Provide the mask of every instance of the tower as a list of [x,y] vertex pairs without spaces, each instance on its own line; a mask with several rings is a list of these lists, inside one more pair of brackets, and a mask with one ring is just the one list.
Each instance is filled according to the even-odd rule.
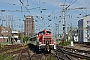
[[24,28],[25,36],[32,36],[34,32],[34,23],[33,19],[34,21],[33,16],[25,16],[24,24]]

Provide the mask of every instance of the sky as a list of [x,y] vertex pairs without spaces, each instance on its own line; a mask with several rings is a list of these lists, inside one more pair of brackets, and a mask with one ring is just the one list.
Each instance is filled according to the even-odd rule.
[[[15,30],[24,31],[23,28],[24,30],[24,21],[22,20],[25,20],[24,16],[31,15],[29,16],[33,16],[34,20],[35,32],[37,32],[43,30],[45,27],[47,30],[51,30],[54,33],[62,33],[62,23],[63,25],[62,21],[63,21],[62,17],[62,13],[63,7],[64,9],[67,8],[67,10],[65,10],[65,21],[66,29],[71,23],[73,27],[77,27],[78,20],[79,20],[84,16],[90,14],[89,9],[90,11],[90,0],[6,0],[8,1],[4,0],[0,0],[0,26],[2,23],[2,25],[7,27],[9,26],[13,29]],[[79,8],[85,8],[83,9],[77,9]],[[64,8],[63,6],[61,5],[64,5]],[[1,11],[4,10],[6,11]],[[3,22],[1,21],[4,20]]]

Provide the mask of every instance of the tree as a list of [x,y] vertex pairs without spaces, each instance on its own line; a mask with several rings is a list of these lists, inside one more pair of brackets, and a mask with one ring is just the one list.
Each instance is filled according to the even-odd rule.
[[24,43],[28,41],[29,37],[25,36],[23,39],[23,41]]
[[18,39],[21,40],[22,36],[22,34],[20,32],[18,35]]

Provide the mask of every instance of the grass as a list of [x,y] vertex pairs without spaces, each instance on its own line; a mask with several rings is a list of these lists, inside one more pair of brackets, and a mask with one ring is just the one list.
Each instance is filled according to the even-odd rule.
[[0,60],[13,60],[15,58],[13,56],[5,55],[7,54],[4,54],[0,55]]

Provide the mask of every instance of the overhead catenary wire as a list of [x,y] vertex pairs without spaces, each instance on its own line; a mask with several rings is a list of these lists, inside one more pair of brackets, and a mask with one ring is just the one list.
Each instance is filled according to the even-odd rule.
[[[59,3],[59,1],[56,6],[51,13],[52,14],[47,15],[50,17],[53,13],[55,16],[54,12],[57,7]],[[52,20],[56,17],[53,17],[49,20]],[[59,16],[59,13],[58,14]],[[57,15],[56,16],[57,18]]]
[[[86,15],[87,15],[87,9],[89,9],[89,8],[83,6],[83,7],[79,7],[78,5],[77,7],[74,8],[74,9],[70,8],[67,11],[65,14],[71,10],[75,10],[75,9],[86,9]],[[82,5],[86,5],[87,2],[89,5],[90,1],[84,2],[84,3],[80,4],[82,6]],[[74,1],[71,5],[74,4],[77,0]],[[77,7],[78,7],[78,8]],[[80,11],[81,11],[81,10]]]
[[22,4],[26,9],[29,13],[31,16],[31,13],[30,12],[21,0],[18,0],[21,2],[19,3],[23,3]]
[[[90,0],[88,1],[87,1],[81,4],[80,5],[75,7],[76,8],[80,6],[84,6],[81,8],[85,8],[86,10],[86,16],[87,14],[87,9],[89,9],[90,9],[90,8],[86,8],[88,7],[86,6],[85,5],[90,4]],[[90,5],[88,5],[88,6],[89,6]]]
[[[70,7],[72,4],[76,2],[76,0],[73,2],[73,0],[71,0],[70,4],[68,5],[68,7],[66,7],[67,8]],[[66,2],[66,0],[64,1],[64,6]],[[57,14],[57,17],[60,13]],[[73,2],[73,3],[72,2]]]
[[[40,9],[38,10],[43,10],[41,9]],[[37,5],[39,6],[38,3]],[[46,16],[45,14],[44,16]],[[40,25],[39,23],[38,25]],[[37,2],[36,1],[36,3],[37,3]],[[40,2],[39,3],[40,5]],[[39,20],[40,20],[40,19],[39,18]]]
[[[43,27],[37,20],[38,25],[43,28]],[[36,1],[36,0],[35,1],[37,5],[38,7],[40,3],[38,4]],[[35,17],[39,15],[36,14],[36,10],[35,13],[36,16]],[[41,19],[37,17],[39,21],[40,20]],[[38,8],[37,6],[35,9]],[[33,5],[32,1],[31,2]],[[39,6],[39,8],[40,8],[40,7]],[[42,21],[40,21],[40,22],[41,22]]]
[[88,1],[87,1],[81,4],[80,5],[75,7],[76,8],[80,6],[85,5],[88,3],[89,5],[90,1],[90,0]]
[[[77,0],[76,0],[73,2],[73,0],[71,0],[70,4],[65,9],[69,8],[72,4],[74,4]],[[65,5],[66,0],[64,1],[64,5]],[[58,16],[61,12],[56,15]],[[73,3],[72,2],[73,2]],[[65,14],[66,14],[66,13]]]
[[28,0],[27,0],[27,4],[28,4]]
[[[71,4],[68,5],[65,9],[69,8],[73,4],[78,0],[76,0],[74,2],[72,2],[73,0],[70,2]],[[72,2],[72,3],[71,2]]]
[[76,3],[77,0],[74,1],[72,0],[69,5],[64,9],[66,10],[65,15],[67,12],[69,7],[75,3]]
[[59,3],[59,1],[56,6],[51,13],[52,14],[48,14],[51,16],[53,14]]
[[[55,9],[53,9],[52,15],[54,13],[57,6],[56,5]],[[73,0],[70,2],[70,6],[71,4]],[[37,3],[36,1],[37,5],[39,4]],[[65,0],[65,1],[66,1],[67,0]],[[58,3],[59,3],[59,2],[58,1]],[[58,4],[57,3],[57,5],[58,5]],[[51,15],[51,14],[50,13],[50,15]],[[59,14],[58,13],[58,15],[59,15]],[[37,16],[37,15],[36,14],[36,16]],[[53,18],[52,17],[52,19],[53,19]]]
[[36,3],[39,7],[39,2],[38,4],[36,0],[35,1]]
[[66,0],[64,2],[64,6],[66,2]]
[[23,11],[22,6],[20,3],[21,10],[21,14],[24,21],[23,15],[24,16],[22,12]]

